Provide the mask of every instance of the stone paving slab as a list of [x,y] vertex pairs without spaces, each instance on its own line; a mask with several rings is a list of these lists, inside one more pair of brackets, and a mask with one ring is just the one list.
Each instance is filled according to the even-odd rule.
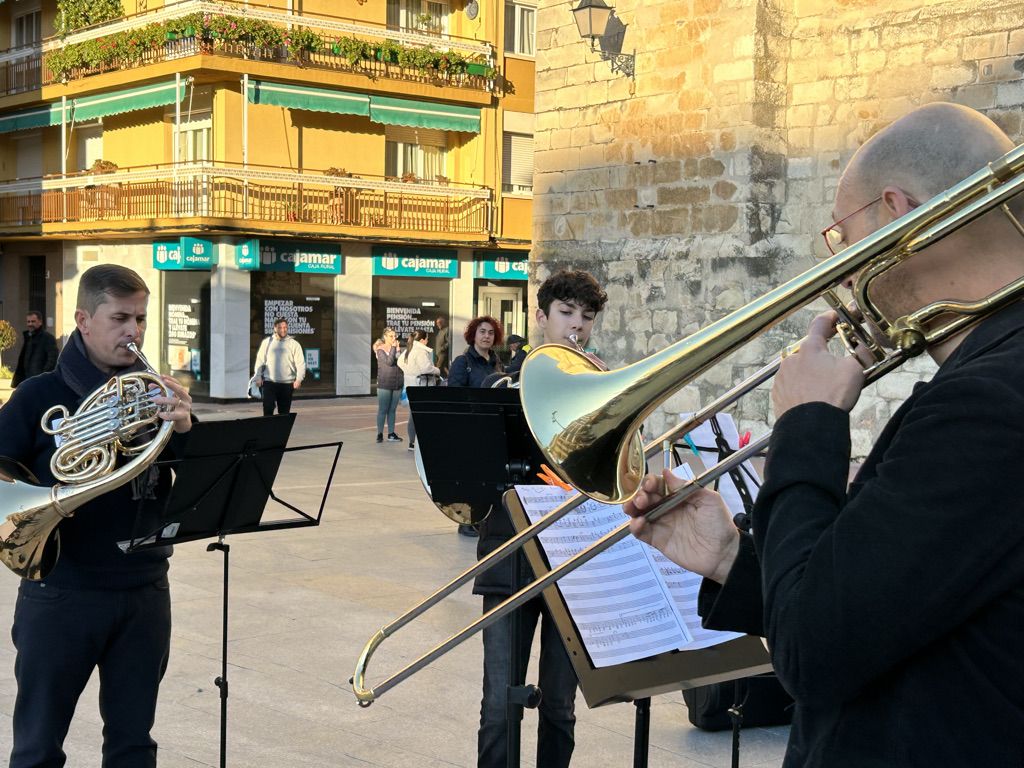
[[[357,706],[347,683],[359,652],[372,633],[474,562],[476,541],[456,535],[455,526],[432,505],[420,485],[407,444],[375,444],[374,398],[296,401],[297,418],[291,446],[337,440],[345,442],[321,526],[230,537],[228,765],[267,768],[471,768],[475,761],[482,661],[481,641],[476,637],[364,709]],[[154,736],[160,744],[159,763],[164,768],[201,768],[218,765],[220,695],[212,680],[220,674],[222,561],[220,553],[207,553],[205,541],[178,545],[171,562],[173,629],[170,665],[162,687]],[[729,733],[705,733],[690,726],[680,694],[667,694],[653,699],[650,768],[728,768],[732,762]],[[480,603],[467,586],[383,645],[370,669],[370,683],[403,665],[479,615]],[[626,703],[589,710],[579,696],[574,766],[632,766],[634,708]],[[301,508],[315,510],[329,461],[328,451],[287,455],[274,491]],[[100,764],[101,723],[97,703],[98,687],[95,675],[80,703],[65,745],[70,767],[97,768]],[[784,752],[787,728],[744,730],[741,763],[745,768],[779,766]],[[9,753],[15,687],[9,631],[0,636],[0,755]],[[197,405],[201,419],[229,419],[259,415],[257,405]],[[0,616],[9,628],[18,580],[7,572],[0,574]],[[523,766],[535,766],[536,717],[529,711],[523,719]]]

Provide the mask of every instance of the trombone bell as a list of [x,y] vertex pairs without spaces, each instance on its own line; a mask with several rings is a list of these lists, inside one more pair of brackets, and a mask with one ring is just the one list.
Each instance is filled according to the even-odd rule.
[[[547,344],[535,348],[523,363],[523,374],[529,369],[531,386],[520,391],[526,421],[547,462],[562,478],[571,481],[584,495],[604,503],[618,503],[632,497],[639,488],[645,469],[643,445],[631,419],[622,418],[632,411],[627,397],[620,396],[618,378],[615,373],[604,370],[587,354],[559,344]],[[565,375],[571,375],[572,387],[564,387]]]

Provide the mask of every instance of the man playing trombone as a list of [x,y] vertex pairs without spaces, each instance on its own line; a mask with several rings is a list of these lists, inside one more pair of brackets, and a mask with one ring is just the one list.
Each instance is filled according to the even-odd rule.
[[[753,536],[738,533],[717,494],[700,489],[652,524],[638,517],[660,499],[661,478],[646,477],[641,492],[627,506],[634,533],[680,564],[705,576],[700,599],[706,626],[765,635],[779,679],[797,701],[785,767],[1010,766],[1024,761],[1024,675],[1018,653],[1024,642],[1024,528],[1018,519],[1019,490],[1014,480],[1024,446],[1024,305],[1016,301],[927,350],[939,367],[933,379],[918,386],[889,421],[852,484],[846,487],[850,455],[849,416],[865,380],[857,357],[834,358],[827,347],[839,318],[832,311],[816,317],[798,351],[784,358],[771,392],[776,419],[762,488],[752,515]],[[828,239],[831,248],[851,245],[890,224],[1014,147],[991,120],[966,107],[933,103],[907,115],[873,137],[856,152],[839,182]],[[995,210],[925,249],[879,280],[871,296],[887,318],[900,318],[932,302],[981,300],[1024,274],[1024,241],[1005,210]],[[672,492],[684,483],[665,475]]]

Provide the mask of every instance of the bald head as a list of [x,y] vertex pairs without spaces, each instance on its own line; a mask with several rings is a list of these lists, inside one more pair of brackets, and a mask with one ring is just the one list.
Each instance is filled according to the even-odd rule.
[[957,183],[1013,148],[1014,144],[998,126],[981,113],[963,106],[945,103],[934,103],[922,107],[899,119],[869,139],[855,154],[847,167],[841,183],[857,196],[867,200],[880,194],[887,185],[897,186],[919,202],[923,202]]

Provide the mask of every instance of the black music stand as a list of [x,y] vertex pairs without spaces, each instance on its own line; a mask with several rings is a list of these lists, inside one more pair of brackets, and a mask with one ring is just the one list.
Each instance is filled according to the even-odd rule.
[[[158,527],[119,544],[127,552],[214,537],[218,540],[207,546],[207,551],[223,552],[222,628],[221,674],[214,682],[220,692],[220,767],[226,767],[228,678],[227,673],[229,569],[230,545],[224,543],[225,535],[319,525],[342,446],[341,441],[286,448],[296,414],[276,416],[194,423],[181,458],[158,464],[175,468],[175,480]],[[284,453],[330,447],[336,449],[318,512],[314,517],[275,495],[272,487]],[[296,513],[297,517],[279,520],[262,520],[269,499]],[[137,517],[136,534],[141,524]]]
[[[605,667],[595,667],[581,639],[576,625],[560,592],[553,584],[542,592],[548,608],[562,636],[587,704],[591,708],[622,702],[633,702],[636,708],[635,723],[634,768],[646,768],[648,759],[650,716],[650,699],[653,695],[730,680],[772,670],[767,651],[759,638],[745,636],[706,649],[669,652],[631,662]],[[517,531],[521,531],[531,523],[516,492],[513,488],[505,493],[503,501]],[[536,577],[543,577],[551,569],[536,538],[524,544],[524,553]]]
[[[533,476],[543,460],[524,418],[518,389],[501,388],[411,387],[407,391],[425,476],[432,500],[445,505],[465,503],[471,507],[475,522],[501,503],[502,494],[516,484],[536,482]],[[519,767],[522,710],[539,705],[542,693],[535,685],[526,685],[516,663],[521,654],[518,610],[509,614],[510,652],[510,683],[507,706],[508,766]],[[510,569],[513,593],[522,587],[520,555],[513,555],[503,564]]]

